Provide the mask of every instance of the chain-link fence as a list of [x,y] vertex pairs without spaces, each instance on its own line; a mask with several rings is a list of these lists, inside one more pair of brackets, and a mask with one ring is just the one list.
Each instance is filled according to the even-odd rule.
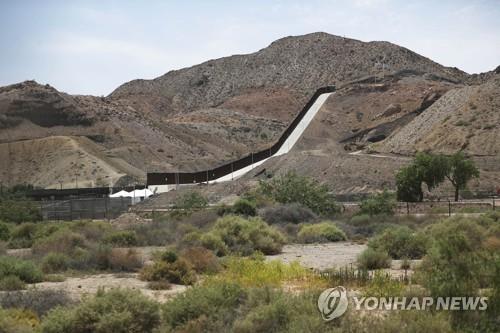
[[108,219],[112,219],[117,217],[128,210],[132,203],[132,198],[124,197],[120,198],[79,198],[63,200],[50,200],[37,202],[40,208],[41,215],[44,220],[67,220],[96,219],[100,219],[104,220]]

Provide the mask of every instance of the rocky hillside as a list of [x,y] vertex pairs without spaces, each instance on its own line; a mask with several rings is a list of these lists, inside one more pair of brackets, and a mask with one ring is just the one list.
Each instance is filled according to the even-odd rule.
[[428,109],[381,143],[372,147],[377,151],[401,154],[412,154],[418,151],[433,151],[448,154],[461,150],[470,155],[481,156],[496,156],[500,154],[500,75],[496,75],[482,85],[469,86],[449,91]]
[[[275,41],[269,46],[255,53],[246,55],[236,55],[206,62],[196,66],[171,72],[152,80],[134,80],[119,87],[109,96],[113,99],[123,99],[139,109],[165,114],[183,113],[206,107],[217,107],[231,98],[233,108],[238,109],[249,102],[253,104],[268,99],[269,88],[273,88],[272,95],[278,94],[287,99],[295,100],[301,104],[320,86],[344,83],[364,77],[405,70],[410,70],[438,79],[458,83],[468,78],[467,74],[455,68],[444,67],[405,48],[386,42],[365,42],[331,35],[324,33],[315,33],[302,36],[288,37]],[[280,119],[280,110],[273,110],[273,116]]]
[[[470,154],[483,155],[499,154],[487,141],[498,137],[498,128],[482,122],[491,122],[497,126],[499,117],[481,110],[496,107],[498,89],[494,71],[477,75],[469,75],[455,68],[445,67],[402,47],[386,42],[363,42],[322,33],[284,38],[253,54],[232,56],[210,61],[189,68],[173,71],[152,80],[135,80],[118,87],[110,96],[102,97],[69,95],[31,81],[0,88],[0,160],[13,162],[2,165],[1,181],[7,185],[29,180],[40,187],[55,187],[61,182],[70,184],[72,177],[55,176],[72,173],[84,185],[144,182],[147,171],[197,170],[209,168],[272,144],[318,87],[335,84],[339,91],[332,95],[294,152],[263,167],[275,171],[294,168],[333,183],[340,191],[361,191],[390,186],[394,171],[404,160],[379,160],[375,169],[372,161],[363,156],[348,154],[361,149],[377,149],[385,153],[412,154],[415,150],[436,147],[453,149],[462,148],[463,142],[457,146],[455,139],[436,134],[450,129],[434,126],[449,116],[448,124],[481,122],[481,131],[462,131],[470,144],[465,147]],[[476,120],[463,110],[463,117],[450,107],[443,119],[434,110],[451,99],[458,105],[476,105]],[[422,129],[420,124],[432,123],[434,130]],[[81,167],[81,158],[85,154],[89,164]],[[417,132],[421,138],[416,139],[412,132]],[[452,96],[463,98],[461,103]]]

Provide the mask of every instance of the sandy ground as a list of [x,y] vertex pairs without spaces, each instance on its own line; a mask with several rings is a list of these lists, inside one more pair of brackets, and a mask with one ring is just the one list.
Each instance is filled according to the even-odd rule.
[[[297,261],[305,267],[312,269],[321,271],[325,269],[351,267],[356,268],[356,263],[358,255],[366,248],[366,244],[358,244],[350,242],[336,242],[334,243],[312,244],[293,244],[284,246],[281,254],[269,256],[265,256],[267,260],[280,260],[286,263]],[[395,278],[403,277],[405,273],[401,268],[401,260],[392,260],[391,268],[383,270]],[[411,267],[413,268],[419,264],[420,260],[411,260]],[[410,277],[413,272],[412,268],[406,272]]]
[[79,277],[67,277],[65,281],[61,282],[43,282],[30,285],[34,288],[44,289],[63,290],[67,292],[70,297],[76,300],[87,294],[94,294],[100,289],[108,290],[115,288],[123,288],[140,290],[145,295],[159,302],[164,302],[170,299],[174,296],[185,291],[188,287],[181,285],[177,285],[173,284],[169,290],[151,290],[147,288],[147,282],[139,280],[136,273],[134,274],[105,274],[91,275]]
[[357,256],[366,248],[366,245],[351,243],[353,242],[338,242],[334,243],[314,244],[293,244],[284,246],[281,254],[269,256],[265,257],[269,260],[280,260],[286,263],[297,261],[301,263],[304,267],[320,270],[336,267],[343,267],[351,265],[349,264],[355,265]]
[[[31,285],[32,288],[63,290],[67,292],[69,296],[75,299],[79,299],[83,296],[89,294],[95,294],[99,289],[126,288],[139,290],[145,295],[157,301],[162,303],[167,301],[176,295],[185,291],[188,287],[180,285],[172,285],[172,289],[156,291],[147,288],[147,282],[139,280],[137,273],[121,273],[117,274],[106,274],[88,275],[77,277],[66,277],[66,280],[62,282],[44,282]],[[285,245],[281,254],[269,256],[266,256],[266,260],[280,260],[286,263],[297,261],[307,268],[318,270],[323,270],[331,268],[355,267],[357,256],[366,248],[366,244],[358,244],[350,242],[337,242],[335,243],[313,244],[297,244]],[[136,249],[145,262],[151,260],[152,253],[163,248],[161,247],[144,247]],[[400,269],[401,260],[392,260],[392,268],[385,270],[396,278],[404,276],[404,271]],[[413,261],[412,266],[416,265],[420,261]],[[413,270],[409,270],[407,275],[411,276]]]

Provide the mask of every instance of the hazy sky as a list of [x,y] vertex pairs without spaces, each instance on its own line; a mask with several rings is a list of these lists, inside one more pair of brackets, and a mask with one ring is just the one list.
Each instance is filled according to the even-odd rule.
[[0,0],[0,86],[33,78],[40,83],[49,83],[60,90],[77,94],[107,95],[120,84],[136,78],[154,78],[170,70],[193,65],[213,58],[257,51],[280,37],[322,31],[365,41],[385,40],[404,46],[447,66],[455,66],[470,73],[492,70],[500,64],[500,0],[412,1],[378,0],[238,1],[124,1],[100,1]]

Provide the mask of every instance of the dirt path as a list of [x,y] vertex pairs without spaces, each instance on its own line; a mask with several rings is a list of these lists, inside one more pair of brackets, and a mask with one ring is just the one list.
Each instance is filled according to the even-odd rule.
[[293,244],[284,246],[281,254],[269,256],[265,257],[269,260],[273,260],[277,259],[287,263],[295,261],[299,261],[303,266],[314,269],[323,270],[328,268],[349,266],[351,264],[355,265],[357,256],[366,248],[366,245],[351,243],[353,242],[337,242],[335,243],[313,244]]
[[108,290],[115,288],[125,288],[138,290],[145,295],[161,303],[165,302],[176,295],[185,291],[187,287],[182,285],[177,285],[173,284],[170,290],[151,290],[147,288],[147,282],[139,280],[136,274],[98,274],[79,277],[67,277],[65,281],[61,282],[43,282],[30,285],[34,288],[49,290],[62,290],[68,293],[70,297],[76,300],[87,294],[94,294],[100,289]]

